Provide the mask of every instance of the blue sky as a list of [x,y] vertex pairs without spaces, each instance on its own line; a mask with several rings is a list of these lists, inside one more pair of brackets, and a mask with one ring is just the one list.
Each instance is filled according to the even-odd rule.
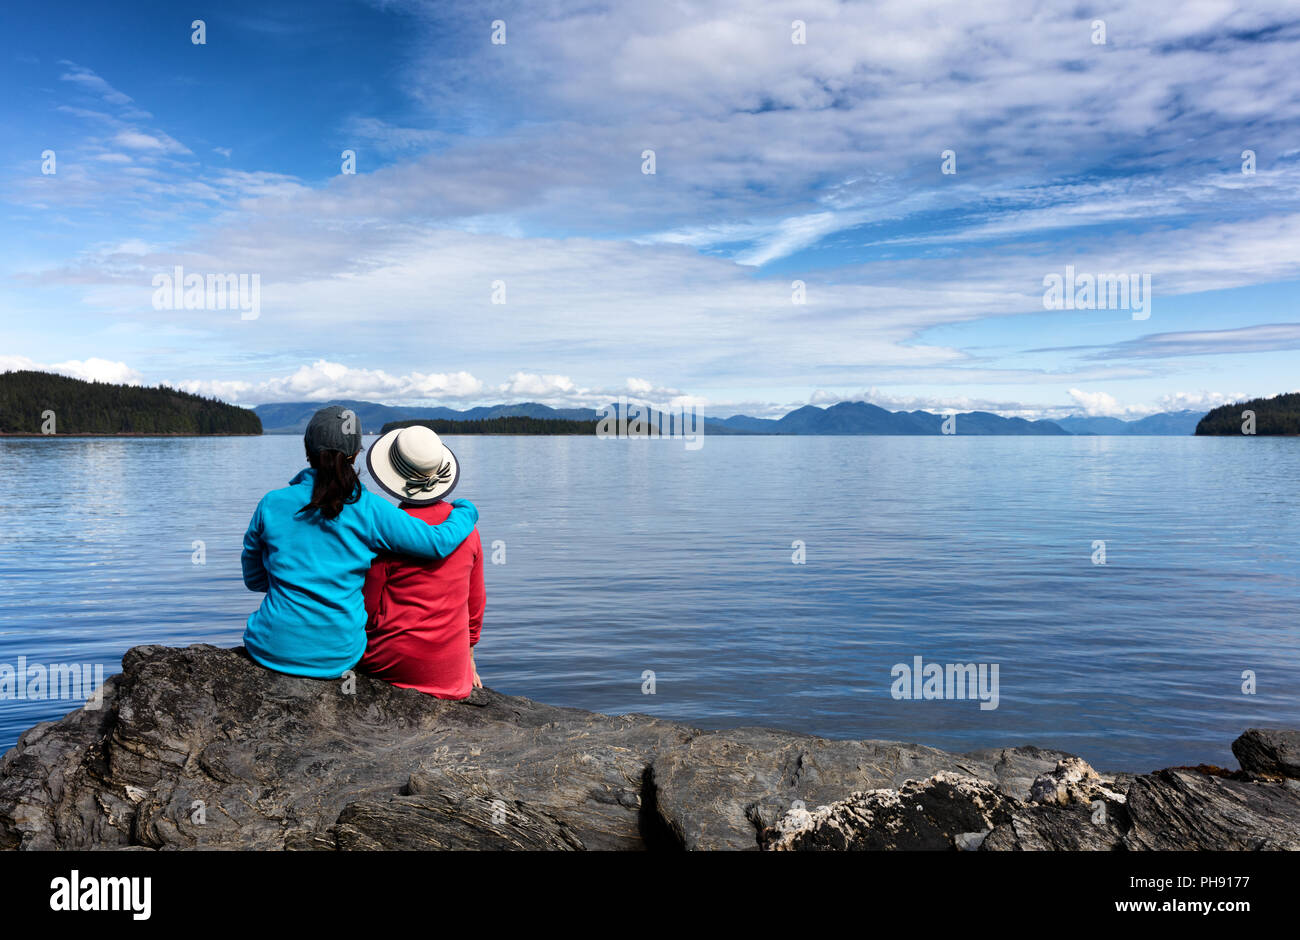
[[[522,400],[595,405],[629,392],[656,402],[695,399],[710,413],[778,414],[803,404],[863,398],[892,408],[982,409],[1034,417],[1084,413],[1130,416],[1296,390],[1300,326],[1295,300],[1300,274],[1300,15],[1294,3],[833,3],[493,3],[319,0],[311,3],[225,3],[182,11],[173,2],[53,3],[0,12],[0,317],[0,368],[43,368],[102,379],[176,385],[246,404],[339,397],[459,405]],[[1152,300],[1145,320],[1124,309],[1044,309],[1044,277],[1074,270],[1150,277]],[[229,308],[156,309],[153,278],[180,265],[187,273],[258,276],[262,295],[255,320]],[[356,174],[342,174],[342,151],[356,152]],[[204,19],[206,44],[191,42],[193,19]],[[505,21],[505,43],[492,43],[493,20]],[[806,43],[792,43],[794,19],[805,23]],[[942,173],[943,151],[954,152],[956,173]],[[643,151],[654,150],[655,174],[643,173]]]

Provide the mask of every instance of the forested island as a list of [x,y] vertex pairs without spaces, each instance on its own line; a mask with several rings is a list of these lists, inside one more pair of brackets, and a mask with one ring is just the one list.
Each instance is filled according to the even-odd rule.
[[[1258,398],[1243,402],[1217,407],[1206,414],[1199,422],[1195,431],[1195,435],[1227,435],[1238,436],[1254,434],[1259,436],[1276,435],[1300,435],[1300,393],[1288,393],[1269,398]],[[1254,413],[1254,426],[1252,431],[1244,414],[1247,410]]]
[[154,388],[87,381],[39,371],[0,372],[0,434],[37,436],[98,435],[146,436],[151,435],[261,435],[261,421],[253,411],[217,400],[162,386]]
[[596,435],[598,421],[535,418],[524,416],[504,416],[490,419],[466,420],[434,419],[417,419],[387,422],[382,426],[381,433],[386,433],[393,429],[418,425],[427,427],[439,434],[490,434],[513,435]]

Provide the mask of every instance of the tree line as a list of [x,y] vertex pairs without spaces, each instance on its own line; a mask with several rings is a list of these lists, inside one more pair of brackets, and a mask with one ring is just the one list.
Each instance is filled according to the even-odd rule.
[[87,381],[39,371],[14,371],[0,374],[0,434],[149,434],[171,435],[262,434],[261,420],[249,409],[163,386],[154,388]]
[[522,416],[504,416],[499,418],[466,420],[434,419],[415,419],[387,422],[382,426],[381,433],[386,433],[393,429],[419,425],[427,427],[439,434],[496,434],[519,435],[595,435],[598,422],[593,420],[546,419]]
[[1300,393],[1288,393],[1269,398],[1259,398],[1244,402],[1220,406],[1208,412],[1200,421],[1195,431],[1196,435],[1242,435],[1248,419],[1242,415],[1247,411],[1254,412],[1254,433],[1258,435],[1300,435]]

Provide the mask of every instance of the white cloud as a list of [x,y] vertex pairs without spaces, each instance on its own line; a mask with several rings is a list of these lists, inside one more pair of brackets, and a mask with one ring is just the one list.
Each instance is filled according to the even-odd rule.
[[382,370],[351,367],[321,359],[286,376],[256,382],[195,380],[167,381],[168,385],[185,391],[212,396],[247,406],[276,402],[357,399],[391,404],[436,403],[465,407],[477,404],[494,404],[536,401],[557,407],[600,407],[624,395],[662,408],[677,405],[707,405],[707,398],[682,394],[679,390],[657,386],[646,380],[630,380],[627,387],[581,387],[566,375],[515,372],[498,384],[487,383],[468,373],[436,374],[416,373],[393,375]]
[[26,356],[0,356],[0,371],[22,371],[29,370],[51,372],[85,380],[119,384],[138,385],[141,381],[140,373],[121,362],[116,362],[94,357],[83,360],[71,360],[55,363],[39,363]]
[[319,359],[310,366],[302,366],[289,376],[258,382],[189,380],[171,383],[182,390],[219,397],[244,404],[343,398],[384,401],[438,398],[457,400],[475,397],[483,392],[483,384],[468,372],[392,375],[382,370],[361,369]]
[[60,76],[61,80],[75,83],[87,92],[98,96],[108,103],[121,106],[131,105],[132,98],[112,87],[108,82],[91,70],[67,61],[60,63],[67,66],[69,70]]
[[112,141],[115,145],[131,150],[154,150],[166,153],[191,153],[186,147],[165,134],[141,132],[137,130],[125,129],[116,134]]
[[501,393],[512,396],[529,396],[545,398],[566,395],[576,390],[574,384],[568,376],[558,375],[541,375],[516,372],[500,387]]
[[[263,276],[263,318],[242,327],[225,313],[168,315],[165,326],[187,330],[196,367],[175,370],[252,402],[351,388],[356,397],[514,395],[575,402],[613,390],[659,395],[642,374],[683,389],[912,387],[924,381],[954,389],[890,398],[959,408],[1019,405],[1003,386],[1065,385],[1154,376],[1154,364],[1071,368],[1069,353],[1013,369],[980,352],[975,330],[942,329],[1010,314],[1041,313],[1041,276],[1070,262],[1080,270],[1134,270],[1153,274],[1157,328],[1165,297],[1300,277],[1300,170],[1273,155],[1300,152],[1300,104],[1287,71],[1300,46],[1287,3],[1169,5],[1121,0],[1107,9],[1112,45],[1092,47],[1086,18],[1068,3],[951,5],[942,16],[906,0],[857,5],[808,0],[797,13],[809,26],[807,47],[790,44],[788,9],[777,0],[724,0],[598,10],[579,0],[513,9],[508,50],[472,42],[425,42],[477,20],[471,5],[384,0],[419,15],[403,79],[416,106],[401,123],[344,115],[331,130],[400,160],[350,177],[308,182],[276,163],[261,171],[210,170],[160,128],[145,125],[132,100],[91,71],[67,62],[63,90],[79,92],[58,113],[85,126],[87,161],[61,158],[58,180],[25,177],[17,185],[20,204],[123,213],[113,249],[94,248],[18,277],[56,297],[76,356],[96,351],[101,322],[112,317],[117,336],[157,337],[160,317],[147,303],[149,276],[181,263],[189,270],[255,272]],[[1256,329],[1231,338],[1210,330],[1196,343],[1161,342],[1155,353],[1181,359],[1235,337],[1242,354],[1295,342],[1294,335]],[[1256,176],[1243,177],[1236,163],[1246,133],[1267,139]],[[321,361],[287,377],[251,372],[247,363],[286,360]],[[1082,341],[1117,350],[1132,335],[1102,322]],[[470,134],[435,132],[432,116],[456,113],[480,122]],[[337,336],[349,336],[351,355],[388,372],[333,364]],[[487,306],[487,284],[506,279],[511,303]],[[939,175],[939,152],[958,150],[958,176]],[[637,172],[643,147],[658,150],[658,175]],[[789,282],[807,281],[808,304],[791,305]],[[159,223],[184,236],[184,243],[159,244]],[[67,306],[57,288],[81,292]]]
[[419,149],[448,140],[448,135],[444,132],[427,129],[401,127],[373,117],[354,117],[344,124],[343,133],[373,146],[382,153],[391,153]]
[[1177,392],[1160,396],[1157,401],[1160,411],[1198,410],[1208,411],[1220,405],[1247,400],[1253,396],[1243,392],[1227,394],[1202,390],[1195,392]]
[[1088,392],[1075,388],[1070,388],[1067,393],[1083,410],[1088,416],[1105,416],[1120,417],[1133,413],[1133,409],[1122,405],[1110,394],[1102,392]]
[[1231,329],[1172,332],[1152,334],[1107,347],[1091,354],[1092,359],[1131,358],[1162,358],[1228,354],[1254,351],[1267,352],[1300,348],[1300,323],[1267,323]]

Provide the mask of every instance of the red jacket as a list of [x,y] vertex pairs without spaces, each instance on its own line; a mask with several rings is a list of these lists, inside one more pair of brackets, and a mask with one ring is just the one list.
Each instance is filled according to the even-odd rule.
[[[414,688],[444,699],[464,699],[472,690],[473,666],[469,651],[479,640],[485,601],[481,540],[476,529],[446,558],[427,562],[417,559],[383,554],[374,560],[364,585],[364,599],[368,617],[366,651],[358,667],[361,671],[404,688]],[[407,513],[434,526],[447,518],[453,507],[442,501],[419,506],[401,506]]]

